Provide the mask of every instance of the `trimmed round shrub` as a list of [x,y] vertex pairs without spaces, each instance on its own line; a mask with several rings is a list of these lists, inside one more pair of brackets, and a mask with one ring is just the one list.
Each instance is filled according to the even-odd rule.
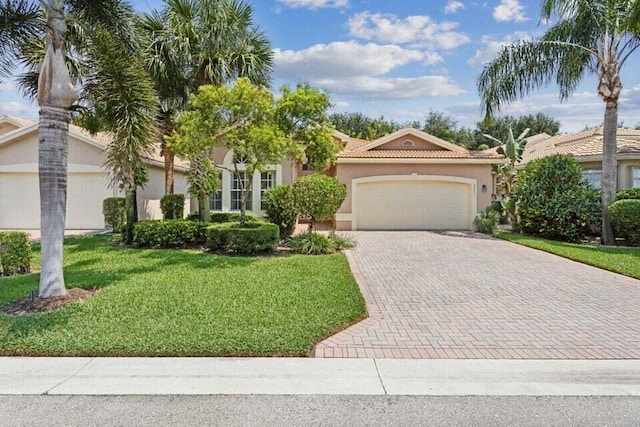
[[125,198],[117,197],[113,197],[111,198],[107,198],[103,200],[103,213],[105,226],[109,229],[113,231],[113,233],[122,233],[126,225],[126,217]]
[[[238,212],[210,212],[210,222],[214,223],[218,223],[239,222],[241,214]],[[245,222],[259,222],[259,220],[254,214],[250,213],[245,213]]]
[[0,232],[0,263],[3,275],[10,275],[30,273],[31,255],[32,257],[31,245],[28,234],[23,232]]
[[279,228],[277,225],[271,223],[257,222],[250,222],[241,227],[239,223],[224,223],[209,225],[206,231],[206,246],[213,251],[233,252],[242,255],[247,255],[274,250],[277,246],[280,239]]
[[170,248],[178,248],[205,242],[206,234],[206,228],[208,224],[204,223],[178,219],[179,220],[156,220],[140,221],[135,224],[133,242],[139,247]]
[[280,235],[282,239],[290,237],[295,229],[298,213],[296,208],[293,190],[290,185],[279,185],[269,190],[264,194],[263,205],[267,216],[270,222],[278,225],[280,229]]
[[615,201],[623,200],[632,199],[640,200],[640,188],[630,188],[626,189],[620,190],[616,193]]
[[493,234],[496,230],[500,220],[500,214],[494,209],[490,205],[487,209],[474,219],[473,224],[478,232],[486,234]]
[[626,244],[630,246],[640,246],[640,199],[623,199],[615,202],[609,207],[609,214],[610,220],[614,229],[614,233],[616,237],[625,239]]
[[160,202],[160,206],[163,216],[164,220],[179,219],[183,219],[184,215],[185,197],[183,194],[167,194],[162,197]]
[[316,223],[323,221],[331,220],[344,201],[347,194],[346,186],[335,178],[320,174],[316,174],[297,178],[293,185],[293,190],[297,209],[299,214],[310,219],[310,229],[312,230]]
[[582,178],[582,168],[576,160],[564,155],[556,155],[539,159],[528,163],[518,180],[515,189],[516,213],[519,219],[519,228],[523,233],[550,239],[564,241],[579,241],[593,229],[599,227],[601,214],[601,206],[599,193],[591,188],[589,184]]
[[295,253],[307,255],[321,255],[333,253],[336,250],[335,245],[327,236],[317,233],[311,232],[306,232],[293,237],[289,240],[289,245]]

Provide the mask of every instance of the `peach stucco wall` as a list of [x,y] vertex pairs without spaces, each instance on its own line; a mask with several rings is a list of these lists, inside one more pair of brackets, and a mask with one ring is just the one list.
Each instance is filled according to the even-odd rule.
[[[413,135],[406,135],[397,138],[373,149],[376,150],[400,150],[398,149],[407,150],[443,150],[443,148],[439,146],[424,140]],[[414,143],[414,147],[402,147],[402,142],[406,140],[410,140]]]
[[[347,197],[337,214],[348,214],[352,212],[352,192],[351,183],[354,179],[366,177],[396,175],[409,175],[413,174],[424,175],[435,175],[468,178],[477,180],[477,208],[479,212],[483,210],[492,202],[492,165],[487,164],[375,164],[339,164],[337,168],[337,176],[339,180],[347,185]],[[342,228],[350,228],[350,223],[338,224]],[[487,186],[487,192],[482,191],[483,184]]]

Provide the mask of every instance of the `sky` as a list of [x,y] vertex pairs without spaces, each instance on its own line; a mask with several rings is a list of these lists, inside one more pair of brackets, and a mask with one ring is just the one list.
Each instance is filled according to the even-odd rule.
[[[443,111],[462,126],[473,127],[482,118],[476,80],[483,67],[506,43],[539,37],[549,27],[539,21],[540,0],[492,0],[488,1],[446,0],[248,0],[254,9],[254,21],[271,41],[275,56],[274,87],[305,82],[321,88],[330,94],[334,112],[360,112],[374,117],[382,116],[402,122],[423,120],[430,110]],[[542,112],[560,120],[562,132],[578,131],[587,126],[597,126],[603,122],[604,104],[596,94],[597,80],[588,76],[570,98],[561,104],[556,87],[543,89],[504,108],[501,113],[517,116]],[[624,88],[620,104],[620,121],[629,126],[640,125],[640,77],[636,72],[640,63],[640,52],[632,62],[627,63],[623,78]],[[11,81],[0,85],[0,114],[13,114],[34,119],[37,115],[36,107],[20,96]],[[162,1],[132,0],[136,9],[143,12],[162,7]]]

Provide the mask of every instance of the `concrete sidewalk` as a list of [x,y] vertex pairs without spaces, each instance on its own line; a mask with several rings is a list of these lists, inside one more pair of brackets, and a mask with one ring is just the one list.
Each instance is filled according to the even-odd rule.
[[205,395],[254,395],[401,395],[474,396],[640,396],[640,360],[599,361],[541,360],[401,360],[379,359],[233,358],[0,358],[0,395],[18,394],[23,395]]

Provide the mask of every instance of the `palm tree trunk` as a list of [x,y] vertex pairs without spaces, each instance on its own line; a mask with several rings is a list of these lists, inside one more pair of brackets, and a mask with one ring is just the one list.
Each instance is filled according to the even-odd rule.
[[63,247],[66,213],[68,142],[69,109],[76,99],[75,91],[71,83],[65,60],[64,44],[66,35],[66,27],[64,19],[64,2],[60,0],[52,0],[44,4],[47,16],[46,54],[40,69],[38,84],[38,100],[40,107],[39,142],[39,172],[41,219],[41,272],[39,286],[39,297],[46,298],[66,294],[63,272]]
[[617,190],[617,160],[616,156],[617,136],[617,121],[618,117],[617,102],[609,100],[606,105],[604,124],[602,174],[601,194],[602,198],[602,239],[601,243],[604,245],[613,245],[615,240],[612,226],[609,219],[608,208],[613,201]]
[[68,134],[69,110],[49,106],[42,106],[40,113],[39,136],[39,175],[41,219],[41,249],[42,263],[39,288],[39,297],[44,298],[58,296],[66,294],[63,272],[63,246],[66,214],[67,184]]
[[133,243],[134,231],[135,224],[138,218],[137,211],[137,194],[135,186],[133,189],[127,189],[125,197],[125,208],[127,217],[125,237],[125,244],[130,245]]
[[164,157],[165,175],[165,194],[174,194],[174,174],[175,154],[170,148],[163,144],[162,153]]

